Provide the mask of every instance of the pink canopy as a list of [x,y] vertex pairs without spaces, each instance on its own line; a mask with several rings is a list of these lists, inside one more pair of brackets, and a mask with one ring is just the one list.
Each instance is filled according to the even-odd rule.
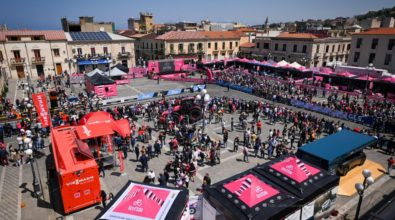
[[395,83],[395,78],[393,77],[385,77],[387,78],[383,78],[382,81],[393,83]]
[[350,78],[357,76],[351,73],[346,71],[347,72],[340,72],[335,74],[338,76]]
[[250,62],[250,60],[246,58],[244,58],[239,61],[243,62]]
[[332,74],[333,73],[332,69],[323,67],[321,68],[320,69],[320,73],[327,74]]

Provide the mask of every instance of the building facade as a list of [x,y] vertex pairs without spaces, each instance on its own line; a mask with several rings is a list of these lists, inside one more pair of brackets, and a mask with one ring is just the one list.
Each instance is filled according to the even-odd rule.
[[67,66],[64,60],[68,58],[67,42],[66,37],[63,31],[2,31],[0,34],[0,66],[1,68],[8,78],[14,79],[37,78],[41,76],[53,75],[57,73],[59,74],[67,70]]
[[96,32],[103,31],[113,33],[115,32],[115,23],[113,22],[94,22],[94,17],[88,16],[80,16],[78,22],[70,21],[68,21],[66,17],[61,18],[61,23],[63,31],[68,32]]
[[242,47],[241,54],[248,57],[249,56],[266,60],[271,59],[275,61],[279,61],[284,60],[288,62],[297,62],[308,67],[312,67],[325,66],[336,61],[343,63],[347,62],[350,49],[351,38],[347,37],[339,37],[333,38],[331,37],[321,38],[309,33],[297,33],[281,32],[278,36],[272,37],[256,37],[253,48],[250,44]]
[[134,40],[132,39],[106,32],[73,32],[53,31],[23,31],[6,31],[0,32],[0,69],[3,76],[12,79],[25,79],[29,78],[34,79],[67,72],[68,73],[82,72],[96,68],[105,68],[115,63],[120,63],[128,67],[135,66]]
[[358,33],[353,34],[352,37],[350,58],[348,64],[353,66],[366,67],[371,63],[375,68],[386,69],[391,73],[395,73],[395,28],[373,28],[375,29],[370,29],[364,32]]
[[235,57],[238,53],[240,44],[248,42],[248,38],[244,33],[235,31],[198,31],[194,32],[186,31],[171,31],[153,38],[152,36],[146,37],[142,37],[137,44],[139,45],[139,50],[145,52],[141,52],[143,59],[150,59],[181,58],[204,59],[208,60],[230,58]]
[[128,29],[134,31],[134,33],[151,33],[154,31],[153,14],[148,12],[142,13],[141,11],[140,15],[140,19],[129,18],[128,21]]
[[66,61],[69,69],[73,72],[88,72],[96,68],[103,69],[108,68],[116,63],[120,63],[127,67],[131,67],[135,66],[135,57],[134,40],[123,36],[105,32],[66,32],[65,34],[67,41],[68,53],[70,54],[70,58]]

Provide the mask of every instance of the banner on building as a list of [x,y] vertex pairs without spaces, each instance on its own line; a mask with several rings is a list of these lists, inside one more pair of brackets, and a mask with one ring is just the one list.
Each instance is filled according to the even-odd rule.
[[47,103],[46,96],[44,92],[40,92],[42,93],[38,93],[32,94],[32,99],[41,123],[43,128],[48,127],[51,125],[51,121]]

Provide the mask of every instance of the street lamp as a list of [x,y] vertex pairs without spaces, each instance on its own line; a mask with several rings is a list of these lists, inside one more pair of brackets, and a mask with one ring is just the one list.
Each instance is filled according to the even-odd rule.
[[371,71],[375,70],[374,69],[374,67],[372,63],[370,63],[367,68],[368,71],[367,74],[366,82],[365,87],[365,92],[367,95],[368,87],[369,79]]
[[[201,91],[202,95],[198,94],[196,97],[197,102],[201,102],[202,110],[202,119],[203,117],[202,124],[202,129],[204,133],[206,125],[205,118],[205,112],[206,106],[210,99],[210,95],[208,94],[206,89],[204,89]],[[203,99],[202,97],[203,95]]]
[[38,197],[42,194],[41,189],[36,176],[34,167],[33,163],[34,161],[33,150],[29,148],[25,152],[26,154],[29,158],[30,163],[33,177],[33,183],[32,183],[34,191],[34,195],[37,197]]
[[364,177],[364,179],[363,183],[357,183],[356,182],[355,187],[359,195],[359,199],[355,216],[355,220],[356,220],[359,218],[359,214],[363,198],[364,194],[364,192],[368,187],[374,183],[374,180],[372,176],[371,175],[371,171],[367,169],[364,169],[362,173]]

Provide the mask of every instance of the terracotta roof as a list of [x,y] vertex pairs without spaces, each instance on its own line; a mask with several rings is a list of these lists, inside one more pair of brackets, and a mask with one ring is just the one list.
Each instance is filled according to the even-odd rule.
[[194,40],[215,39],[238,39],[243,36],[245,36],[245,34],[241,32],[233,31],[199,31],[195,32],[187,31],[171,31],[157,37],[157,39],[162,40]]
[[395,28],[371,28],[373,29],[369,29],[366,31],[358,33],[354,33],[353,35],[395,35]]
[[54,30],[32,31],[34,30],[14,30],[10,31],[0,31],[0,41],[4,41],[6,40],[6,36],[44,36],[44,39],[47,40],[66,40],[66,35],[65,37],[64,31]]
[[119,30],[116,32],[120,35],[127,37],[132,37],[135,33],[135,31],[131,30]]
[[247,42],[248,43],[244,43],[240,45],[240,48],[251,48],[255,47],[255,43],[251,43]]
[[306,39],[315,39],[320,38],[315,35],[310,33],[297,33],[284,32],[280,33],[277,37],[278,38],[289,38]]
[[255,29],[251,28],[237,28],[239,29],[235,29],[235,31],[244,32],[259,32]]
[[140,39],[156,39],[157,36],[159,36],[155,33],[149,33],[151,34],[146,34],[140,37]]

